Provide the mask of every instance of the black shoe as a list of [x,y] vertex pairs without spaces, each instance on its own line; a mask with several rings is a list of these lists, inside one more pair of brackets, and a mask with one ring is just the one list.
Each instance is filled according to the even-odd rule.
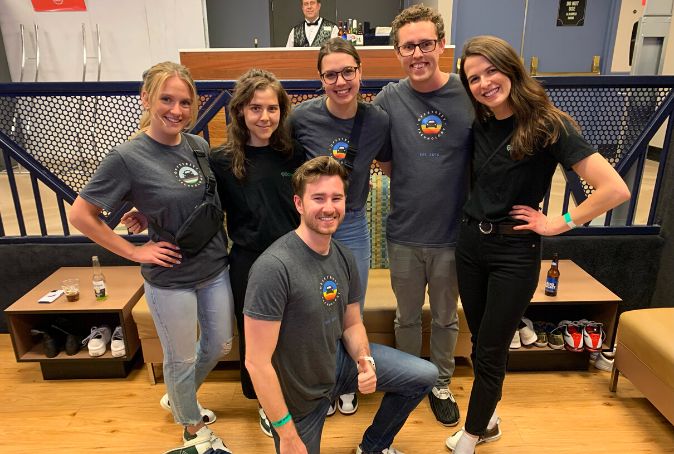
[[64,347],[65,351],[68,356],[72,356],[79,352],[82,346],[82,336],[77,335],[72,333],[61,327],[57,325],[51,325],[51,328],[62,333],[63,336],[65,336],[65,343]]
[[62,342],[59,336],[47,330],[31,329],[31,334],[35,336],[42,336],[41,344],[42,343],[43,352],[47,358],[53,358],[57,356],[61,349]]
[[445,426],[454,426],[458,424],[460,418],[459,409],[454,397],[448,387],[434,387],[429,395],[430,406],[434,415],[438,422]]

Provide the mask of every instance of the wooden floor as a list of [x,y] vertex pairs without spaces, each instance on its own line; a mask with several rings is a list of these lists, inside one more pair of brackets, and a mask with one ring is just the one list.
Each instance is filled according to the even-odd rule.
[[[164,385],[150,385],[144,368],[138,366],[127,379],[43,381],[38,363],[16,363],[8,334],[0,336],[0,443],[0,452],[23,453],[161,453],[179,444],[180,430],[158,403],[164,391]],[[479,446],[477,453],[570,453],[674,453],[674,429],[642,395],[624,378],[620,378],[617,395],[608,391],[608,373],[593,369],[589,372],[540,373],[513,373],[507,376],[501,408],[503,438],[497,442]],[[273,442],[260,432],[257,424],[256,402],[244,399],[234,371],[215,370],[200,391],[200,401],[218,414],[218,420],[211,426],[237,454],[273,453]],[[406,453],[448,453],[443,441],[457,429],[442,427],[435,421],[425,399],[413,413],[395,441],[395,446]],[[375,410],[381,395],[361,397],[361,407],[356,414],[348,417],[338,414],[328,419],[323,436],[323,454],[352,453]],[[463,362],[458,368],[451,386],[464,416],[472,379],[470,368]]]

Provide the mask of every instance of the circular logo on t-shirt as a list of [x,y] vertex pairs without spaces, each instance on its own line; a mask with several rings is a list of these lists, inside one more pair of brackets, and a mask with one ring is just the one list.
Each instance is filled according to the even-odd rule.
[[339,301],[340,295],[337,282],[335,278],[330,275],[326,275],[321,281],[321,294],[323,303],[326,307],[330,307]]
[[340,137],[332,141],[330,148],[331,153],[332,157],[338,160],[345,159],[347,151],[349,147],[349,142],[347,138]]
[[433,111],[428,111],[418,116],[417,124],[419,135],[426,140],[432,141],[436,140],[444,134],[445,130],[444,125],[446,121],[445,115],[438,111],[432,110]]
[[187,162],[182,162],[177,165],[174,170],[174,174],[177,178],[179,182],[183,185],[187,187],[195,187],[200,185],[203,181],[202,175],[191,163]]

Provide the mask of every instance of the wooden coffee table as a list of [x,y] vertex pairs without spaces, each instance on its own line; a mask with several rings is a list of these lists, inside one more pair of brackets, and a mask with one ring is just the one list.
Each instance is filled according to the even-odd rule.
[[[143,280],[138,266],[116,266],[112,267],[101,267],[106,279],[108,297],[103,301],[96,301],[91,281],[92,267],[66,267],[60,268],[5,310],[17,362],[40,362],[44,379],[95,378],[126,377],[138,352],[140,344],[136,327],[130,312],[143,293]],[[78,332],[86,336],[93,326],[108,325],[113,332],[116,326],[122,326],[126,355],[122,357],[112,357],[109,346],[102,357],[90,357],[86,345],[74,356],[68,356],[63,350],[55,358],[47,358],[44,354],[40,337],[31,335],[31,328],[39,329],[58,323],[59,319],[65,319],[70,326],[77,328]],[[39,299],[52,289],[59,289],[62,280],[75,277],[80,279],[80,299],[75,302],[68,302],[64,294],[53,302],[48,304],[38,303]]]

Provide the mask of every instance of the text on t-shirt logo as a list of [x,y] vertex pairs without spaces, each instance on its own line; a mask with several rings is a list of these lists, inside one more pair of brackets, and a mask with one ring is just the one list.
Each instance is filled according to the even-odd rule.
[[331,307],[340,300],[341,295],[338,286],[337,281],[334,277],[330,275],[325,275],[321,280],[320,286],[321,288],[321,295],[323,303],[326,307]]
[[347,151],[349,147],[349,142],[348,138],[341,137],[333,140],[330,145],[329,149],[333,158],[340,160],[345,159]]
[[444,126],[446,122],[446,117],[440,111],[432,110],[423,113],[417,117],[417,126],[419,135],[424,139],[430,141],[436,140],[444,134],[445,130]]
[[182,162],[177,165],[174,169],[174,174],[180,183],[184,186],[192,188],[192,187],[196,187],[202,184],[203,178],[200,172],[191,163],[187,162]]

